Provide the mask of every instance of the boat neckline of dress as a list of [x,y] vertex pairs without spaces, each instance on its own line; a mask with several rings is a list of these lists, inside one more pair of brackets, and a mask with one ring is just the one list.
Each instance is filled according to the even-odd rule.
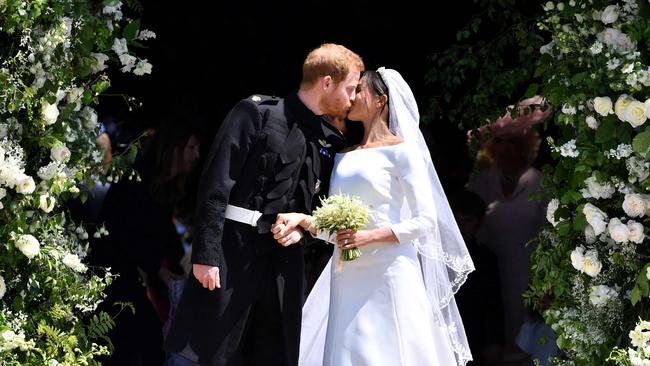
[[392,147],[396,147],[405,144],[404,140],[402,142],[395,144],[376,146],[377,147],[358,148],[345,152],[338,152],[337,155],[344,155],[353,152],[367,150],[372,150],[385,148]]

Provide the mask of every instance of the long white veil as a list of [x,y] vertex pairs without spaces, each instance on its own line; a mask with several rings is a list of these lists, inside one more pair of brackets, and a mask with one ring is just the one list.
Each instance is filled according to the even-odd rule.
[[[420,154],[425,164],[434,201],[436,216],[434,229],[413,242],[418,251],[427,294],[431,304],[435,322],[434,326],[445,327],[449,342],[441,340],[440,344],[450,344],[453,349],[458,366],[463,366],[472,358],[461,318],[453,296],[465,281],[469,273],[474,270],[474,266],[434,167],[430,154],[419,128],[420,118],[416,101],[409,86],[397,71],[383,67],[377,70],[388,88],[390,113],[389,120],[389,129],[405,141],[419,147]],[[300,357],[299,366],[320,366],[322,363],[329,306],[331,259],[314,286],[303,308],[303,328],[301,334]],[[412,214],[404,201],[401,215],[402,220],[408,220]]]

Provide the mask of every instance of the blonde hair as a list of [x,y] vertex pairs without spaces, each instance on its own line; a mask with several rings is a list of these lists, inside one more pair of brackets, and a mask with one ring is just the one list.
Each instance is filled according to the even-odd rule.
[[352,51],[341,45],[330,43],[325,43],[309,52],[303,64],[303,70],[301,86],[309,86],[315,83],[320,77],[331,76],[335,83],[339,83],[345,79],[352,68],[358,67],[359,71],[364,71],[364,65],[361,57]]

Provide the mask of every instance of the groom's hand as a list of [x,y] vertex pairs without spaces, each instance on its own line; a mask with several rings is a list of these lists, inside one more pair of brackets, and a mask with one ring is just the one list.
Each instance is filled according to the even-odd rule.
[[281,224],[276,223],[272,227],[271,231],[275,240],[277,240],[279,244],[286,247],[296,243],[300,241],[304,236],[304,235],[300,227],[287,228],[285,224]]
[[213,266],[200,264],[193,264],[193,273],[196,279],[206,288],[212,291],[216,288],[221,288],[219,270],[218,266]]

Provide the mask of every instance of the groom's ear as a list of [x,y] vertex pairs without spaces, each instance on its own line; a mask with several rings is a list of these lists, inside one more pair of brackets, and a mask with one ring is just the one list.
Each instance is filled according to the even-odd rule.
[[334,85],[334,81],[330,75],[326,75],[320,79],[320,84],[322,89],[326,91],[333,87]]

